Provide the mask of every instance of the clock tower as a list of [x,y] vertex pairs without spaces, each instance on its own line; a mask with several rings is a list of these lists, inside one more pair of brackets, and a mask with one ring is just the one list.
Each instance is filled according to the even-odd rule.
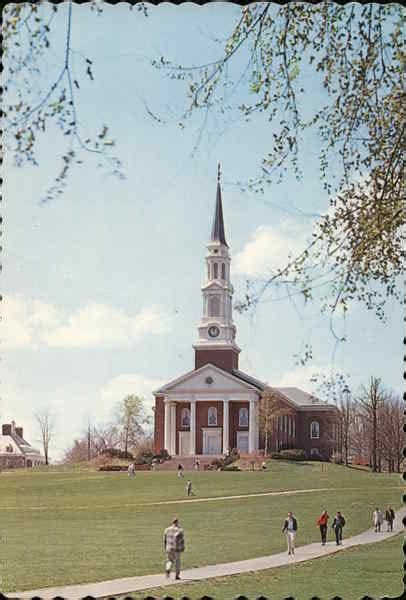
[[228,245],[226,241],[223,216],[221,187],[220,182],[220,164],[218,166],[216,205],[210,242],[207,246],[208,250],[206,257],[206,283],[202,286],[203,304],[203,313],[198,328],[198,340],[194,346],[195,352],[195,369],[201,368],[204,364],[210,363],[230,372],[234,369],[238,369],[238,357],[240,350],[235,341],[236,329],[232,317],[232,305],[233,287],[230,281],[230,258]]

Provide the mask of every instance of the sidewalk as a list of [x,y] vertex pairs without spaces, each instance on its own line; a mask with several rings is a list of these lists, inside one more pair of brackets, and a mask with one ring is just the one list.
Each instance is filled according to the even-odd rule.
[[181,581],[175,581],[172,577],[169,581],[163,574],[159,574],[124,578],[101,582],[40,589],[13,593],[7,598],[16,598],[27,599],[35,596],[47,600],[57,596],[72,600],[76,600],[89,596],[99,598],[116,596],[148,589],[210,578],[262,570],[291,564],[295,564],[339,552],[351,547],[378,542],[398,534],[403,531],[402,519],[406,517],[406,508],[399,510],[394,523],[393,532],[389,533],[385,532],[375,533],[372,529],[344,540],[342,546],[337,546],[334,542],[330,542],[324,547],[319,542],[297,547],[295,555],[289,556],[287,552],[240,561],[207,566],[183,571]]

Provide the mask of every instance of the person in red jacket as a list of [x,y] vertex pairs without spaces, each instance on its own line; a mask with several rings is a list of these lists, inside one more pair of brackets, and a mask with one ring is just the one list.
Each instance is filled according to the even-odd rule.
[[322,514],[317,519],[316,523],[320,530],[322,546],[326,544],[327,533],[327,529],[329,516],[327,512],[327,510],[323,510]]

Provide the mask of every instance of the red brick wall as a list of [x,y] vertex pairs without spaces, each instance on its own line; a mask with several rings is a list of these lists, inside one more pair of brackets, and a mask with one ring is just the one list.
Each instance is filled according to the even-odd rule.
[[217,427],[222,427],[223,423],[223,402],[220,401],[216,402],[205,401],[201,402],[196,402],[196,454],[202,454],[203,450],[203,436],[202,427],[208,427],[208,411],[209,407],[217,407]]
[[238,352],[231,349],[224,350],[216,350],[212,349],[208,350],[200,349],[195,349],[195,369],[198,369],[206,364],[211,363],[226,371],[230,372],[234,369],[238,369]]
[[[299,447],[304,449],[310,458],[310,452],[312,448],[318,448],[322,457],[328,459],[331,455],[334,449],[335,443],[333,439],[333,422],[338,418],[336,411],[333,410],[328,412],[322,411],[319,412],[315,411],[303,412],[299,413],[299,425],[298,429],[299,433]],[[318,421],[320,426],[320,435],[319,439],[310,439],[310,425],[312,421]]]
[[158,453],[164,448],[164,396],[157,396],[155,400],[154,428],[154,444],[155,452]]

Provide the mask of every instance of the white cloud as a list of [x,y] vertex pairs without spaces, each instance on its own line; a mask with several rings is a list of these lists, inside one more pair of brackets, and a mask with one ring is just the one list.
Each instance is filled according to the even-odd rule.
[[36,300],[26,299],[21,296],[7,296],[2,305],[3,320],[2,329],[2,341],[4,346],[8,348],[23,347],[36,347],[41,344],[53,347],[114,347],[128,345],[147,335],[158,335],[170,331],[172,324],[171,318],[160,306],[151,306],[131,315],[113,307],[92,302],[70,314],[66,314],[53,306]]
[[164,380],[154,378],[146,377],[140,374],[132,373],[128,374],[121,374],[108,381],[102,388],[100,393],[101,403],[106,410],[127,395],[134,394],[141,396],[145,398],[145,405],[147,409],[151,409],[153,405],[153,399],[152,392],[165,383]]
[[290,219],[287,219],[277,225],[263,225],[257,228],[251,238],[245,245],[241,251],[235,256],[233,272],[250,276],[259,277],[264,275],[268,275],[273,271],[286,265],[287,260],[290,256],[295,256],[304,249],[306,242],[306,231],[309,232],[309,228]]
[[299,366],[292,368],[292,369],[281,374],[279,378],[272,380],[271,385],[278,387],[297,387],[309,393],[315,393],[317,384],[311,381],[314,374],[319,373],[326,372],[326,367],[319,367],[321,366],[310,364],[312,365]]

